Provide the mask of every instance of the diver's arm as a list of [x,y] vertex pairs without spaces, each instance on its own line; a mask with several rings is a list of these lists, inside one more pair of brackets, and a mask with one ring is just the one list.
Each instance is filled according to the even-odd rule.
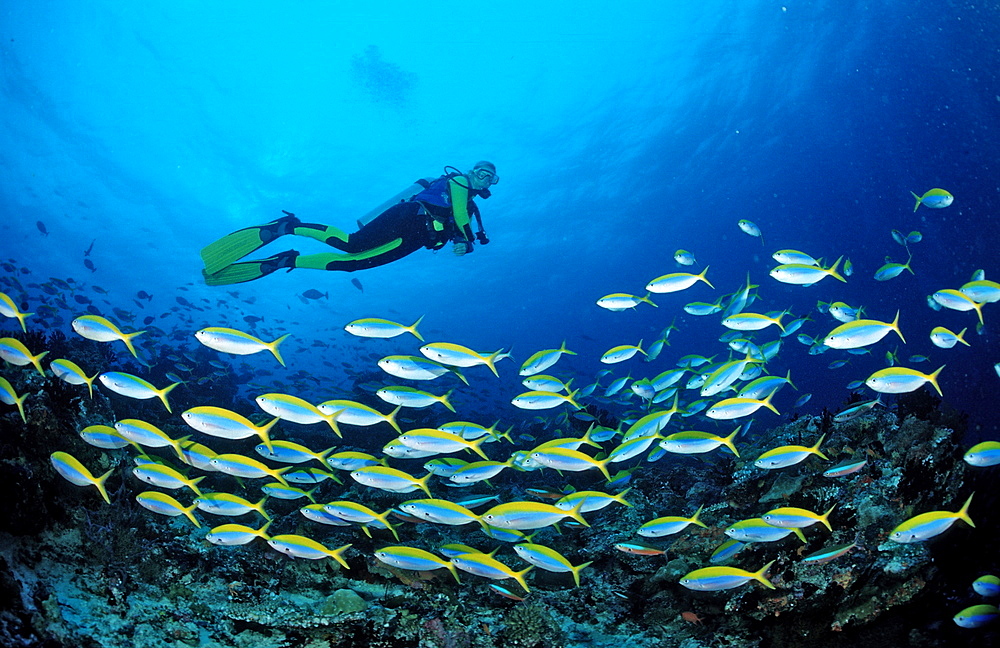
[[[456,238],[456,242],[464,242],[468,244],[468,251],[471,251],[472,243],[474,239],[474,235],[471,228],[470,215],[468,211],[468,186],[460,182],[456,181],[458,177],[449,180],[449,186],[453,216],[457,230],[461,239]],[[464,176],[459,176],[463,181],[469,182]]]

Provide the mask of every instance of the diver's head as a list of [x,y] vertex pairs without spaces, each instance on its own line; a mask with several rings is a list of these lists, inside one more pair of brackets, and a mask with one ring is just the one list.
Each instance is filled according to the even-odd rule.
[[466,175],[470,183],[470,188],[477,190],[483,190],[488,188],[499,181],[494,164],[488,161],[481,161],[476,163],[472,169]]

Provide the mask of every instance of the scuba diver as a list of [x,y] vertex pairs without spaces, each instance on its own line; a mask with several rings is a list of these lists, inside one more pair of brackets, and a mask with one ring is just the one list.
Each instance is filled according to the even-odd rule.
[[[479,210],[473,197],[488,198],[491,194],[489,188],[498,182],[495,165],[487,161],[479,161],[465,174],[452,167],[445,167],[445,174],[435,179],[419,179],[413,186],[377,208],[375,218],[368,222],[358,221],[359,230],[348,235],[336,228],[322,224],[301,222],[293,213],[284,212],[285,216],[264,225],[238,230],[210,244],[200,252],[205,265],[203,272],[206,284],[213,286],[249,282],[282,269],[308,268],[351,272],[382,265],[398,260],[421,248],[437,250],[452,242],[454,253],[460,256],[473,251],[475,239],[484,245],[490,242],[483,229]],[[341,251],[305,255],[291,249],[260,260],[238,262],[238,260],[280,237],[288,234],[313,238]],[[477,230],[474,234],[470,221],[475,217]]]

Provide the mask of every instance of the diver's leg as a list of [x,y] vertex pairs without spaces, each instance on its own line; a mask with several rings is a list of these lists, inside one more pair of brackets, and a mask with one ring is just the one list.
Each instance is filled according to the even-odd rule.
[[363,253],[377,248],[402,236],[409,238],[407,234],[417,226],[426,228],[426,216],[420,213],[422,209],[420,203],[397,203],[355,232],[348,235],[336,228],[321,224],[302,223],[294,229],[294,234],[315,239],[339,250],[353,254]]
[[349,237],[342,249],[348,250],[348,254],[316,254],[297,258],[295,267],[307,267],[317,269],[345,271],[349,272],[383,265],[400,259],[428,245],[427,217],[418,203],[400,203],[387,210]]
[[355,253],[323,253],[300,256],[295,259],[295,268],[308,268],[324,270],[351,272],[387,264],[402,258],[423,247],[423,242],[398,238],[375,248]]

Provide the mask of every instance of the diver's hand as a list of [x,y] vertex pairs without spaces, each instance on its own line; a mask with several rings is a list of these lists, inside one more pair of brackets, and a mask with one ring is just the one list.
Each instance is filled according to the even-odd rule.
[[472,251],[472,243],[465,241],[460,241],[453,244],[453,251],[456,256],[463,256],[468,253]]

